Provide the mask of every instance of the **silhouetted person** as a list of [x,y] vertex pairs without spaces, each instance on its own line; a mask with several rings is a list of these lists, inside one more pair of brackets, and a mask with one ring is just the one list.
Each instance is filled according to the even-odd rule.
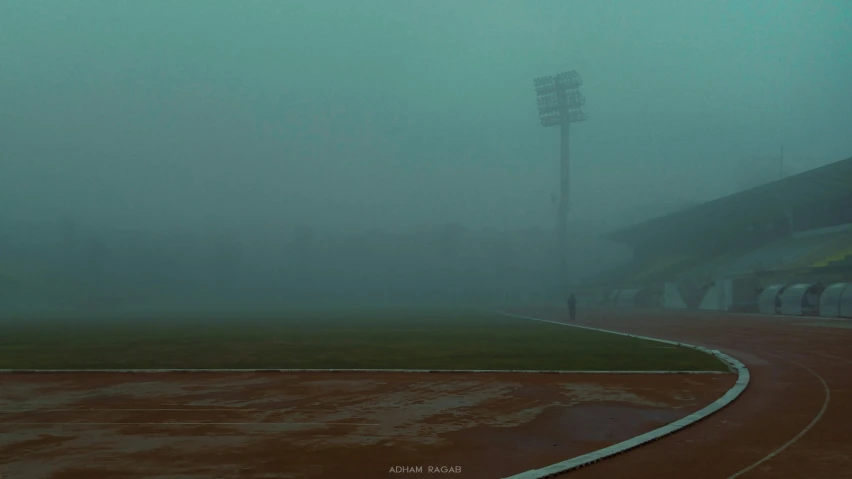
[[571,321],[575,321],[576,311],[576,301],[575,294],[571,293],[567,301],[568,308],[569,312],[569,317]]

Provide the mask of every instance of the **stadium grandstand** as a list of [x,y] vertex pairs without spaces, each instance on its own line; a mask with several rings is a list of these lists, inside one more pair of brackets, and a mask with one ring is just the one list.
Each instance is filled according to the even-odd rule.
[[852,317],[852,157],[831,164],[611,232],[604,237],[628,245],[634,251],[632,264],[601,277],[584,289],[589,295],[594,294],[597,302],[624,307],[661,307],[790,314]]

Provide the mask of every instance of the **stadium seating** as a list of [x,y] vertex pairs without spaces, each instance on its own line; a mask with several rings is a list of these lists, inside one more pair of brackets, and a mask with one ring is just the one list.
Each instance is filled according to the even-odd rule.
[[828,266],[842,266],[852,268],[852,255],[849,255],[844,258],[840,260],[830,262]]
[[848,249],[844,251],[837,255],[832,256],[814,263],[813,266],[815,267],[838,266],[852,266],[852,248],[848,248]]
[[[852,157],[818,168],[641,222],[606,234],[604,238],[633,247],[634,253],[653,254],[686,250],[694,253],[691,258],[660,257],[635,268],[626,268],[609,279],[612,288],[649,288],[667,290],[665,303],[679,307],[684,303],[695,306],[694,298],[708,298],[707,303],[753,308],[755,300],[728,301],[715,285],[721,280],[749,276],[760,278],[760,285],[769,281],[789,284],[807,281],[849,281],[852,277],[852,238]],[[766,298],[764,309],[775,311],[774,298]],[[813,306],[809,299],[802,306],[807,310]]]
[[838,233],[819,236],[824,239],[824,243],[813,249],[814,250],[790,266],[797,268],[817,268],[841,264],[852,255],[852,235],[847,231]]
[[688,271],[689,276],[708,278],[720,275],[726,275],[768,270],[790,268],[798,265],[809,266],[814,262],[805,261],[834,238],[826,238],[825,236],[815,235],[816,236],[792,237],[769,243],[749,251],[730,254],[716,258]]

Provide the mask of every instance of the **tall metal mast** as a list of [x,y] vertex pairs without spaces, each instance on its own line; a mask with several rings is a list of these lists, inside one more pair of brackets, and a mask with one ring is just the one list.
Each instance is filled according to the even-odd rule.
[[559,125],[561,136],[560,154],[561,158],[560,169],[560,195],[558,204],[557,231],[557,249],[562,270],[563,282],[567,277],[567,214],[569,207],[569,127],[570,123],[584,121],[587,115],[580,109],[585,103],[585,99],[579,91],[582,81],[577,71],[568,71],[553,76],[539,77],[534,80],[541,126],[547,127]]

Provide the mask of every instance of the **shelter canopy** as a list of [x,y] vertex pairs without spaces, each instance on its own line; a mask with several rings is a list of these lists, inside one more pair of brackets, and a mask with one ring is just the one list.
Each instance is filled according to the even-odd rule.
[[761,221],[770,221],[784,214],[789,209],[852,194],[852,157],[834,163],[701,204],[695,207],[655,218],[605,234],[605,238],[632,245],[663,242],[673,238],[707,237]]

